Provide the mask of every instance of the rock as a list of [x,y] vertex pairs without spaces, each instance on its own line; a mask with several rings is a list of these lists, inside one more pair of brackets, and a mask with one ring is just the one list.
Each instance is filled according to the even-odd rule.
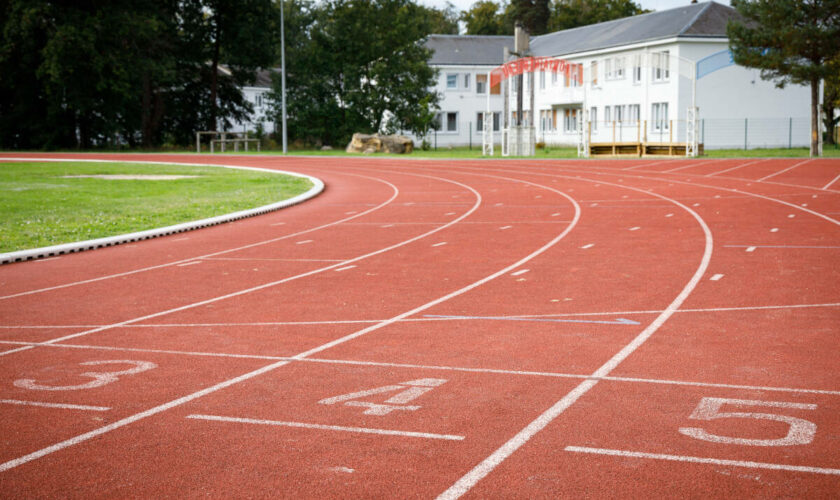
[[413,142],[410,138],[399,135],[384,135],[374,134],[372,135],[356,133],[352,138],[346,149],[348,153],[360,153],[370,154],[376,152],[381,152],[397,154],[404,154],[413,152]]

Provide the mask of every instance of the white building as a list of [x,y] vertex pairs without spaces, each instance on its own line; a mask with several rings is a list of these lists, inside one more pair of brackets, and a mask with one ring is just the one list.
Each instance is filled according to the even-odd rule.
[[[241,88],[244,99],[252,105],[254,111],[247,120],[241,121],[233,120],[229,132],[255,132],[258,126],[262,125],[264,133],[273,133],[275,129],[275,124],[273,120],[268,118],[269,106],[268,94],[272,89],[272,73],[280,70],[258,70],[255,75],[253,82],[249,85]],[[230,73],[224,66],[220,66],[220,71]],[[218,130],[222,130],[221,126]]]
[[[570,63],[571,70],[561,74],[534,72],[536,141],[559,145],[577,145],[582,139],[593,142],[686,142],[688,108],[698,107],[697,136],[707,149],[806,146],[809,141],[810,90],[803,85],[777,89],[773,82],[760,80],[759,71],[733,65],[728,52],[727,21],[735,15],[734,8],[708,2],[532,37],[529,48],[532,56],[559,58]],[[481,37],[433,35],[426,44],[436,51],[430,63],[442,72],[436,89],[442,94],[443,130],[437,134],[438,145],[467,145],[466,129],[472,123],[474,145],[476,141],[475,125],[486,104],[473,86],[480,74],[502,63],[502,46],[513,48],[513,37],[493,37],[493,47]],[[523,117],[527,125],[532,121],[529,110],[531,77],[526,74]],[[491,110],[502,111],[502,97],[492,96]],[[470,52],[481,53],[470,65]],[[515,109],[515,94],[511,95],[511,114]]]

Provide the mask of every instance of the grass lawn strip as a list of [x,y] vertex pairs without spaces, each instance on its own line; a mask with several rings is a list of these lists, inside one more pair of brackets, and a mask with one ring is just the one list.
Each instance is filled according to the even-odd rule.
[[[296,196],[310,189],[313,185],[309,180],[292,176],[226,168],[170,165],[148,165],[132,163],[34,162],[0,163],[0,253],[118,235],[188,222],[270,204]],[[130,179],[108,179],[70,176],[188,176],[184,178],[164,180]]]

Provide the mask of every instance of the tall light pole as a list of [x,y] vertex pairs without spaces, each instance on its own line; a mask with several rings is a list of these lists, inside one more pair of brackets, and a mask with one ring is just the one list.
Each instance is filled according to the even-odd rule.
[[280,0],[281,6],[281,82],[282,106],[282,143],[283,155],[287,154],[287,133],[286,110],[286,79],[285,56],[284,25],[284,0]]

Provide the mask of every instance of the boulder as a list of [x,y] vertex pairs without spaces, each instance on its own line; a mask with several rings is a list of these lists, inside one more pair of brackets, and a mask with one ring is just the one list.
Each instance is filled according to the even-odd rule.
[[397,154],[406,154],[413,152],[413,142],[409,137],[398,135],[385,135],[375,134],[371,135],[367,134],[355,133],[347,147],[345,152],[352,153],[364,153],[368,154],[376,152],[381,152]]

